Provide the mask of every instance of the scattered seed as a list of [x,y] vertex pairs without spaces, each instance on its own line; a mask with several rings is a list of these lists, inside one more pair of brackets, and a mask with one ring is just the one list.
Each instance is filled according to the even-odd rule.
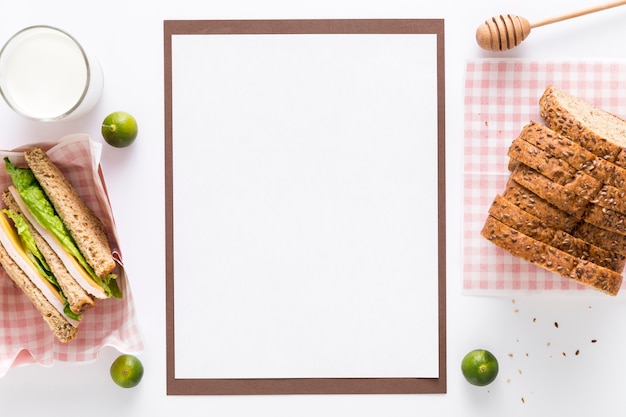
[[554,325],[557,329],[559,326],[558,322],[555,322]]
[[595,343],[598,341],[596,339],[592,339],[591,342],[591,343]]
[[525,403],[525,398],[523,397],[521,397],[521,402],[524,403]]
[[566,356],[566,352],[562,352],[562,354],[565,358]]
[[580,350],[576,350],[575,355],[578,356],[580,352]]
[[535,318],[533,318],[533,323],[536,322],[537,319]]

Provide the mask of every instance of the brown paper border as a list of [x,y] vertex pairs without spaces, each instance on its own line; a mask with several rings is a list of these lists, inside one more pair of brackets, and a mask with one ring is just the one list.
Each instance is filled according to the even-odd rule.
[[[165,177],[166,289],[166,301],[167,395],[249,395],[304,394],[396,394],[445,393],[447,388],[446,376],[446,257],[445,178],[445,76],[444,53],[444,19],[334,19],[326,20],[164,20]],[[439,378],[300,378],[240,379],[181,379],[175,377],[174,286],[173,210],[172,111],[172,36],[183,34],[209,35],[214,34],[435,34],[437,38],[438,86],[438,238],[439,254],[438,264],[439,356]]]

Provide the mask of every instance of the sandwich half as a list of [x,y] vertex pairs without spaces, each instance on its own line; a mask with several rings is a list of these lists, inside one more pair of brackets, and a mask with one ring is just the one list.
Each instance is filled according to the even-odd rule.
[[74,338],[83,312],[94,305],[96,300],[123,296],[117,284],[115,270],[117,266],[110,247],[106,230],[101,221],[81,198],[62,172],[49,158],[44,150],[38,147],[26,151],[24,155],[28,166],[17,166],[5,157],[5,167],[13,182],[2,195],[5,206],[0,215],[0,264],[9,276],[32,302],[60,341],[67,342]]
[[[72,313],[61,289],[36,247],[19,216],[4,209],[0,215],[0,263],[7,274],[28,298],[40,313],[47,324],[58,339],[65,343],[70,341],[76,336],[80,315]],[[17,227],[10,224],[9,215]]]
[[92,296],[98,299],[122,296],[116,281],[114,270],[116,266],[109,243],[106,231],[101,221],[85,203],[57,166],[49,158],[41,148],[33,148],[24,153],[28,167],[18,167],[5,157],[5,166],[12,179],[13,185],[9,187],[9,191],[23,214],[54,250],[75,280]]

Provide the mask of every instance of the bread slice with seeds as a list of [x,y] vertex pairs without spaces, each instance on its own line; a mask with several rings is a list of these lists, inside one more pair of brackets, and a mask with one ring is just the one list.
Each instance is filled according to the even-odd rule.
[[554,86],[548,86],[539,101],[541,117],[545,120],[548,126],[555,131],[575,141],[601,158],[611,162],[617,163],[626,168],[623,162],[626,158],[618,157],[626,146],[626,121],[619,117],[595,106],[582,98],[576,97]]
[[511,178],[509,178],[502,196],[508,201],[514,204],[519,208],[538,218],[542,219],[550,227],[568,232],[574,231],[580,225],[581,220],[558,208],[541,197],[517,183]]
[[556,132],[544,125],[535,121],[532,121],[524,126],[518,137],[566,162],[575,169],[585,172],[605,184],[621,189],[626,188],[626,169],[613,163],[601,158],[584,148],[579,144],[564,136]]
[[489,215],[510,227],[526,235],[563,251],[573,256],[593,262],[599,265],[617,272],[622,272],[626,263],[626,256],[603,249],[561,230],[550,227],[541,219],[529,214],[498,194],[489,209]]
[[582,219],[590,202],[589,197],[585,197],[578,195],[577,190],[562,185],[555,182],[527,166],[520,163],[515,168],[509,177],[523,187],[533,192],[553,205],[578,219]]
[[603,184],[595,178],[582,171],[575,169],[565,161],[525,141],[518,137],[514,140],[509,149],[508,154],[509,157],[529,167],[553,181],[572,190],[578,196],[594,199]]
[[584,221],[592,224],[602,229],[626,236],[626,215],[596,204],[590,204],[584,219]]
[[481,231],[481,235],[494,244],[515,256],[537,265],[542,268],[573,280],[579,283],[596,289],[613,296],[618,293],[623,279],[622,274],[600,266],[591,262],[575,257],[550,245],[532,238],[510,227],[491,216],[488,216]]
[[617,253],[626,256],[626,235],[621,234],[600,228],[588,222],[581,222],[572,234],[577,237],[582,239],[592,244],[602,248],[608,251]]

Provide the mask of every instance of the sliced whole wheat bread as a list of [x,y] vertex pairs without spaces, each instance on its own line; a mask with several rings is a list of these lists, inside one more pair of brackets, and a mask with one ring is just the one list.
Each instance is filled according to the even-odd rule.
[[581,220],[558,208],[536,194],[517,183],[513,179],[509,178],[504,191],[502,195],[506,200],[511,202],[521,209],[536,217],[541,219],[550,227],[568,232],[574,231],[580,225]]
[[545,269],[571,279],[579,283],[599,290],[613,296],[618,293],[623,279],[622,274],[600,266],[588,261],[572,256],[567,253],[545,243],[532,238],[508,226],[489,215],[481,231],[481,235],[489,241],[515,256],[537,265]]
[[511,173],[511,178],[520,185],[536,194],[558,208],[579,219],[584,217],[586,209],[590,202],[589,198],[578,195],[574,190],[553,181],[529,167],[520,163],[515,168]]
[[548,86],[539,101],[541,116],[550,128],[575,141],[601,158],[624,166],[618,156],[626,145],[626,121],[578,97],[572,95],[554,86]]
[[602,229],[626,236],[626,215],[596,204],[590,204],[584,217],[584,221],[592,224]]
[[626,263],[626,256],[603,249],[561,230],[550,227],[542,220],[526,212],[501,196],[497,194],[489,210],[489,215],[510,227],[532,238],[545,243],[578,258],[584,259],[617,272],[622,272]]
[[592,244],[602,248],[608,251],[615,252],[620,254],[626,256],[626,236],[618,233],[600,228],[583,220],[575,229],[572,234],[577,237],[582,239]]
[[602,186],[602,183],[595,178],[582,171],[575,169],[566,162],[519,138],[516,138],[510,147],[508,153],[509,157],[529,167],[553,181],[570,189],[576,194],[582,197],[594,199]]
[[570,139],[554,131],[548,127],[535,121],[532,121],[523,127],[522,131],[518,137],[523,140],[565,161],[576,170],[584,171],[595,178],[602,183],[621,189],[626,187],[626,169],[597,156]]
[[510,175],[503,193],[495,197],[480,235],[512,254],[551,271],[612,295],[619,291],[626,262],[626,121],[550,85],[539,100],[541,116],[548,126],[532,121],[523,127],[518,137],[514,139],[508,151]]

